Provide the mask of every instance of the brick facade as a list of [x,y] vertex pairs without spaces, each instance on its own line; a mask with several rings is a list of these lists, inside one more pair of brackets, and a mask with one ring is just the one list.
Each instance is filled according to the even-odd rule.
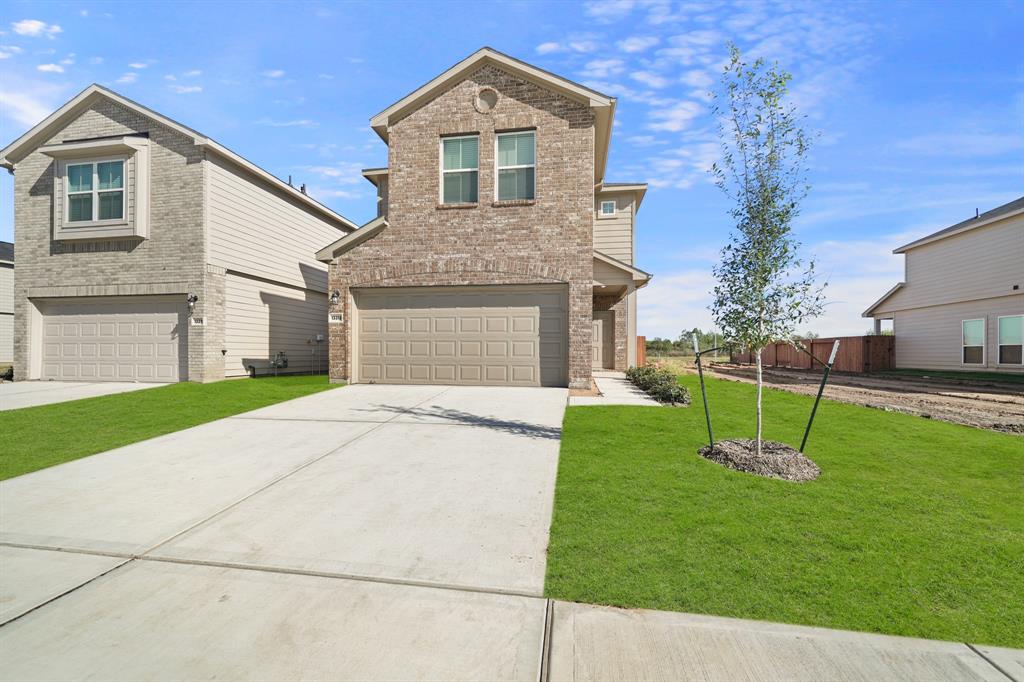
[[[389,128],[388,227],[379,234],[331,261],[330,288],[341,293],[339,308],[344,310],[344,323],[330,326],[330,373],[333,380],[348,379],[351,369],[351,287],[367,287],[566,283],[568,290],[568,366],[570,387],[590,386],[593,288],[594,116],[589,107],[515,76],[495,66],[487,64]],[[495,202],[495,133],[519,128],[536,130],[536,197],[534,201]],[[440,207],[440,136],[469,133],[480,135],[479,203],[468,207]],[[498,101],[491,111],[482,114],[473,105],[479,90],[486,86],[498,91]]]
[[628,368],[627,345],[629,341],[628,334],[628,313],[626,297],[600,296],[593,296],[593,311],[612,311],[614,315],[614,370],[624,371]]
[[223,378],[223,272],[209,271],[206,266],[204,223],[204,152],[186,137],[112,101],[102,98],[44,144],[145,132],[150,137],[150,238],[91,241],[53,241],[55,161],[37,150],[18,163],[15,175],[15,238],[18,260],[15,272],[15,377],[28,379],[30,345],[39,341],[29,337],[33,307],[30,298],[118,295],[181,294],[183,305],[187,292],[199,295],[194,315],[207,318],[206,327],[185,326],[183,346],[187,348],[187,378],[196,382]]

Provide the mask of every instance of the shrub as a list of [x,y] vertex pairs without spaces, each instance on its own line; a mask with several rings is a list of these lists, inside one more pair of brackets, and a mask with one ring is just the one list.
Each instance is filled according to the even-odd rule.
[[691,400],[689,391],[678,383],[676,376],[670,371],[654,365],[649,364],[631,368],[626,371],[627,378],[639,388],[661,403],[688,405]]

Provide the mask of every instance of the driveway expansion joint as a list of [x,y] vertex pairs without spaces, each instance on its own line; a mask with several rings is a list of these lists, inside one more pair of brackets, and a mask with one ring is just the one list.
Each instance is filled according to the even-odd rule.
[[975,646],[969,643],[965,642],[965,644],[968,648],[1012,682],[1023,682],[1015,677]]

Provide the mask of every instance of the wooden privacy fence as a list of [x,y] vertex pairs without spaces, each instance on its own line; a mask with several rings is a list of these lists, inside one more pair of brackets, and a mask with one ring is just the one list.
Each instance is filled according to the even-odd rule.
[[646,336],[636,336],[636,361],[638,366],[642,366],[646,364],[647,360],[646,355]]
[[[823,362],[827,361],[835,339],[841,342],[833,369],[839,372],[864,373],[894,368],[894,336],[857,336],[805,339],[799,342],[817,358]],[[761,353],[762,365],[766,367],[777,367],[797,369],[822,370],[823,366],[817,362],[813,362],[808,355],[784,341],[767,346]],[[731,362],[742,364],[753,364],[753,355],[748,352],[735,352],[730,355]]]

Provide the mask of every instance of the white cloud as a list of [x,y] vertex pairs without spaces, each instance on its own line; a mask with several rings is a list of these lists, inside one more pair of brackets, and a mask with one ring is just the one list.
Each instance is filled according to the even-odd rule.
[[182,94],[197,93],[202,91],[202,87],[197,85],[188,86],[180,85],[170,85],[169,88],[174,92],[178,94]]
[[265,118],[254,122],[258,125],[273,127],[315,127],[319,125],[317,122],[307,119],[299,119],[284,121],[277,121]]
[[70,52],[64,59],[60,61],[60,64],[68,66],[75,64],[75,54]]
[[582,73],[586,78],[606,78],[610,76],[622,73],[625,69],[625,63],[620,59],[610,58],[612,59],[604,59],[592,60],[586,64]]
[[164,79],[170,81],[177,81],[177,77],[173,74],[168,74],[164,76]]
[[712,299],[711,294],[714,284],[714,279],[710,270],[693,269],[656,276],[648,286],[638,291],[638,322],[637,333],[648,337],[677,338],[684,329],[700,328],[709,329],[713,327],[712,318],[709,308]]
[[188,78],[198,77],[198,76],[202,75],[202,71],[198,69],[193,69],[183,73],[182,76]]
[[33,19],[25,19],[11,24],[13,30],[16,34],[32,37],[44,37],[53,38],[63,31],[59,25],[52,24],[48,24],[42,21]]
[[364,182],[361,172],[364,164],[353,162],[331,165],[324,165],[302,166],[300,170],[319,176],[323,179],[327,179],[338,184],[347,185],[355,185]]
[[14,55],[20,54],[24,51],[20,47],[11,45],[0,45],[0,60],[9,58]]
[[714,79],[707,71],[699,69],[693,69],[684,72],[680,78],[680,82],[688,86],[696,88],[706,88],[710,86],[714,83]]
[[980,132],[951,132],[920,135],[896,142],[896,148],[904,152],[926,156],[954,156],[971,157],[999,155],[1024,148],[1024,135]]
[[99,65],[103,63],[105,58],[101,57],[92,57],[89,59],[89,63],[93,65]]
[[323,80],[332,80],[336,77],[335,76],[331,74],[321,73],[317,75],[317,78]]
[[630,74],[630,78],[636,81],[644,84],[652,88],[659,89],[664,87],[669,83],[668,79],[660,75],[647,71],[638,71]]
[[617,42],[617,44],[620,50],[629,53],[635,53],[642,52],[656,45],[660,42],[660,38],[653,36],[633,36]]
[[24,83],[5,82],[0,78],[0,100],[3,104],[1,111],[4,118],[9,118],[18,124],[28,128],[38,123],[52,113],[58,92],[56,87],[42,82]]
[[587,53],[595,51],[599,48],[599,44],[594,40],[587,38],[579,38],[577,39],[572,39],[564,43],[552,42],[546,42],[542,43],[535,48],[537,53],[543,55],[558,52],[568,52]]
[[138,74],[133,72],[129,72],[124,74],[116,80],[117,83],[130,84],[136,82]]
[[82,9],[80,10],[79,11],[79,15],[83,17],[88,17],[89,13],[87,9]]
[[36,67],[38,71],[48,73],[64,73],[64,68],[58,64],[49,63],[47,64],[41,64]]
[[276,69],[271,70],[266,70],[261,73],[263,77],[276,79],[284,76],[286,72],[284,70]]
[[148,63],[144,62],[134,62],[128,64],[129,68],[139,70],[144,69],[148,67]]
[[689,127],[690,123],[703,112],[702,106],[696,102],[685,100],[676,103],[664,109],[654,110],[649,113],[649,118],[653,121],[646,126],[652,130],[658,131],[679,132]]
[[334,188],[329,189],[318,187],[308,187],[307,190],[308,195],[317,198],[359,199],[365,196],[365,192],[360,190],[349,190]]
[[620,18],[632,11],[636,4],[635,0],[594,0],[585,4],[586,13],[590,16],[595,18],[603,22],[610,22]]

